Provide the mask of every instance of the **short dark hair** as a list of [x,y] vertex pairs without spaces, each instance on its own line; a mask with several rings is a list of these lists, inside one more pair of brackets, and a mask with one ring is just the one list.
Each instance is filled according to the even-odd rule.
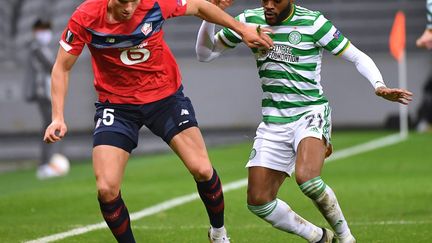
[[32,27],[33,30],[40,29],[51,29],[51,22],[47,20],[45,20],[38,18],[40,19],[37,19],[34,23]]

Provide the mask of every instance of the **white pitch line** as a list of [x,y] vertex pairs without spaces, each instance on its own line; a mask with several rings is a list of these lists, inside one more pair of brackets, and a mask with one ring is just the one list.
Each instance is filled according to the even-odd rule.
[[326,162],[330,162],[331,161],[341,159],[352,156],[362,153],[367,152],[398,143],[406,139],[398,134],[393,134],[395,135],[391,135],[381,138],[377,139],[358,145],[336,152],[327,159]]
[[[326,163],[351,156],[370,151],[380,148],[398,143],[404,140],[399,134],[395,134],[382,138],[378,139],[342,150],[334,153],[330,158],[326,160]],[[199,199],[198,193],[192,193],[190,194],[171,199],[134,213],[130,214],[131,221],[137,220],[149,216],[165,211],[170,209],[190,202]],[[106,223],[103,221],[99,223],[76,228],[71,230],[51,235],[33,240],[27,241],[24,243],[46,243],[86,233],[92,231],[105,228],[107,227]],[[247,186],[247,178],[243,179],[239,180],[223,185],[223,189],[224,193]]]
[[[394,225],[417,225],[432,224],[432,220],[406,221],[408,220],[390,220],[388,221],[351,221],[349,225],[366,226],[376,226],[383,225],[381,226]],[[208,229],[209,225],[188,225],[186,226],[134,226],[131,228],[135,229],[155,231],[185,230],[204,229]],[[266,225],[258,224],[250,224],[246,225],[235,225],[229,227],[231,230],[236,229],[253,229],[266,227],[269,228],[274,228],[270,224]]]

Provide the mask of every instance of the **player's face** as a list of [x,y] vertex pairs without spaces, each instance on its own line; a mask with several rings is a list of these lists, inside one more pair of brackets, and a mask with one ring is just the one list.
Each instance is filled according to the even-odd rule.
[[122,21],[126,21],[130,19],[131,19],[141,0],[110,0],[109,4],[112,10],[113,17],[117,20]]
[[276,25],[280,23],[287,18],[290,12],[293,0],[262,0],[262,5],[264,9],[264,11],[266,22],[270,25]]

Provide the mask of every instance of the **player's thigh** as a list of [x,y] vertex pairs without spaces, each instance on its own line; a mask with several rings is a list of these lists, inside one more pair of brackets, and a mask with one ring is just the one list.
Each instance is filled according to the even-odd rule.
[[95,122],[95,129],[93,135],[93,164],[98,192],[103,199],[114,197],[115,198],[119,192],[125,168],[130,152],[136,147],[138,140],[138,132],[140,127],[139,120],[140,111],[138,106],[134,105],[125,105],[105,103],[96,103],[96,113],[94,118]]
[[99,188],[104,189],[115,187],[119,188],[122,180],[127,161],[129,157],[129,153],[124,150],[120,148],[108,145],[100,145],[93,148],[93,154],[92,152],[94,175],[95,173],[97,183]]
[[[193,127],[197,127],[198,123],[196,118],[194,109],[190,99],[183,94],[181,86],[176,93],[159,101],[143,106],[143,111],[146,115],[145,124],[151,132],[160,137],[168,144],[170,145],[174,137],[183,131]],[[198,130],[191,134],[197,137],[202,137]],[[189,132],[185,135],[188,136]]]
[[152,111],[145,125],[156,135],[162,138],[177,154],[197,181],[207,180],[211,178],[213,170],[208,157],[206,147],[197,123],[193,106],[189,98],[184,96],[181,86],[176,93],[164,99],[154,103],[147,107]]
[[170,146],[180,158],[191,173],[198,180],[208,180],[211,178],[213,169],[209,159],[204,141],[200,131],[198,127],[191,127],[185,130],[184,130],[177,134],[171,139]]
[[247,201],[248,205],[262,205],[276,199],[278,191],[287,176],[285,172],[275,170],[263,167],[258,166],[248,167],[248,178]]
[[296,177],[297,183],[301,184],[320,175],[324,160],[328,151],[331,151],[330,136],[331,129],[330,108],[326,105],[316,107],[306,116],[305,116],[298,121],[295,133],[296,164]]
[[327,148],[325,142],[321,139],[316,138],[312,137],[305,137],[300,143],[298,147],[296,161],[296,177],[297,183],[302,184],[305,182],[318,176],[320,176],[322,167],[324,162],[326,150]]

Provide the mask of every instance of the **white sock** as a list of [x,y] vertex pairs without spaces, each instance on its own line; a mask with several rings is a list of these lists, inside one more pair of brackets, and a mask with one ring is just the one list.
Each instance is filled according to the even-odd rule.
[[212,235],[213,237],[217,238],[226,237],[227,233],[225,227],[223,226],[220,228],[211,227]]
[[304,219],[293,211],[285,202],[279,199],[273,201],[264,205],[258,206],[247,206],[252,212],[271,224],[274,227],[283,231],[295,234],[305,239],[310,242],[317,242],[321,239],[323,234],[322,229],[318,227]]
[[317,199],[313,200],[315,205],[326,219],[338,236],[346,236],[351,234],[349,227],[340,207],[335,194],[332,189],[328,185],[323,192]]
[[300,185],[300,188],[305,195],[312,199],[315,205],[326,219],[338,236],[347,236],[351,234],[350,230],[337,200],[336,196],[331,188],[325,184],[322,180],[320,176],[318,176]]

